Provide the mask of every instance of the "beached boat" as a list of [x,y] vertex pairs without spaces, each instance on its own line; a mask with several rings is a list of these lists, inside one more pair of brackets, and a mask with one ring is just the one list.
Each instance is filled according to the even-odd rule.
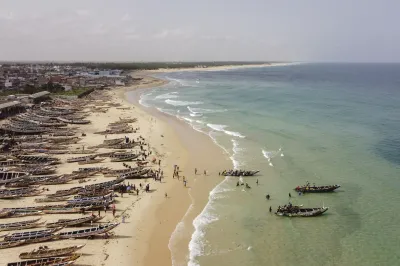
[[59,190],[55,192],[57,193],[46,195],[46,196],[50,198],[59,197],[69,196],[72,195],[76,194],[81,190],[83,190],[83,187],[75,187],[65,190]]
[[100,158],[96,159],[92,159],[83,161],[79,161],[78,164],[81,165],[90,164],[99,163],[105,160],[105,158]]
[[102,225],[96,226],[98,227],[93,227],[85,229],[73,231],[65,232],[63,232],[59,234],[59,238],[63,239],[74,238],[83,238],[90,237],[101,234],[104,234],[113,229],[120,224],[118,223],[109,223],[111,224]]
[[73,119],[67,119],[60,117],[57,118],[57,119],[62,122],[70,124],[88,124],[92,122],[89,120]]
[[52,208],[43,210],[44,213],[47,214],[69,214],[80,213],[84,210],[87,211],[91,209],[91,206],[87,206],[85,207],[73,207],[67,208],[69,207],[59,208]]
[[22,241],[0,241],[0,249],[3,249],[15,247],[25,244],[25,240],[20,240]]
[[51,266],[58,265],[63,265],[61,264],[72,262],[76,260],[80,257],[80,254],[73,254],[73,255],[66,257],[52,257],[37,259],[33,260],[29,260],[17,262],[12,262],[7,264],[7,266],[36,266],[53,265]]
[[39,247],[39,249],[28,252],[20,253],[19,258],[22,259],[36,259],[50,257],[55,257],[66,256],[71,254],[83,248],[86,245],[74,245],[76,246],[71,246],[64,248],[53,249],[46,247]]
[[124,181],[126,179],[123,177],[118,177],[117,179],[110,181],[99,183],[94,184],[85,186],[85,190],[95,190],[112,188],[116,185]]
[[24,236],[14,238],[11,240],[8,241],[24,241],[24,244],[27,244],[38,243],[52,240],[56,238],[56,235],[52,234],[44,234],[40,235]]
[[8,172],[0,171],[0,184],[11,183],[15,182],[24,178],[28,177],[30,175],[26,172]]
[[93,197],[98,197],[107,195],[113,190],[111,190],[107,188],[106,189],[102,189],[88,190],[84,190],[79,192],[79,195],[74,197],[75,199],[77,198],[88,197],[86,198]]
[[45,222],[37,222],[41,219],[40,218],[38,219],[30,220],[26,221],[10,223],[0,224],[0,231],[8,231],[21,230],[34,228],[39,226],[43,224]]
[[17,158],[21,160],[30,162],[39,163],[59,163],[60,160],[58,158],[47,156],[28,155],[16,155]]
[[68,199],[68,197],[53,197],[51,198],[41,198],[35,199],[35,202],[39,202],[37,203],[44,202],[56,202],[67,201]]
[[310,186],[310,184],[306,184],[305,186],[297,186],[294,190],[298,191],[296,192],[309,193],[317,193],[332,192],[338,188],[340,188],[340,185],[334,185],[318,186],[312,185],[314,186]]
[[131,161],[139,157],[141,155],[139,154],[115,154],[111,156],[111,162],[120,162]]
[[90,216],[74,219],[59,219],[57,222],[49,223],[46,224],[46,227],[51,228],[60,227],[60,226],[64,227],[69,226],[75,226],[80,225],[85,223],[89,223],[94,220],[97,216],[92,215]]
[[311,217],[318,216],[322,214],[328,210],[328,207],[308,208],[304,208],[300,206],[299,206],[287,205],[289,206],[279,207],[278,210],[274,213],[279,216],[294,217]]
[[68,164],[69,163],[78,162],[84,161],[91,160],[98,156],[97,154],[93,155],[79,157],[76,157],[67,159]]
[[122,138],[119,138],[115,139],[109,139],[103,140],[103,144],[108,145],[113,145],[118,144],[124,141],[126,139]]
[[14,233],[10,235],[5,236],[4,239],[5,240],[9,241],[16,240],[23,240],[26,238],[32,237],[35,236],[48,235],[53,233],[56,231],[61,229],[61,227],[59,227],[57,228],[49,229],[33,231],[30,231],[18,233]]

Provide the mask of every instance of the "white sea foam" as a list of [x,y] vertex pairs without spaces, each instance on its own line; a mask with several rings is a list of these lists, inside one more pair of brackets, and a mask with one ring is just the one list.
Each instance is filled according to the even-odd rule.
[[228,126],[224,125],[212,124],[207,124],[207,126],[216,131],[224,132],[225,134],[241,138],[245,138],[246,137],[242,135],[238,132],[235,132],[226,130],[224,129]]
[[155,97],[155,99],[166,99],[177,98],[180,96],[176,95],[178,93],[176,92],[170,92],[168,93],[162,94]]
[[196,105],[203,104],[203,102],[199,101],[194,102],[184,101],[179,101],[167,99],[168,100],[165,100],[166,103],[174,106],[179,106]]
[[212,109],[196,108],[188,106],[188,110],[192,113],[203,113],[201,114],[208,113],[214,113],[225,112],[228,110],[226,109]]
[[268,160],[270,166],[273,166],[271,159],[275,157],[280,155],[282,158],[284,155],[282,151],[282,148],[279,148],[278,151],[267,151],[263,149],[262,152],[263,156]]
[[190,116],[195,117],[199,117],[203,115],[200,113],[190,113]]
[[189,243],[189,261],[188,265],[191,266],[199,265],[196,258],[204,254],[205,243],[204,238],[205,234],[204,229],[210,224],[218,220],[218,218],[213,207],[215,200],[219,198],[218,194],[219,194],[229,191],[229,185],[227,190],[226,185],[230,177],[225,177],[225,179],[214,188],[209,194],[208,202],[202,212],[194,219],[193,224],[195,230],[193,234]]
[[172,116],[175,116],[175,110],[171,109],[166,109],[157,107],[156,109],[161,112]]

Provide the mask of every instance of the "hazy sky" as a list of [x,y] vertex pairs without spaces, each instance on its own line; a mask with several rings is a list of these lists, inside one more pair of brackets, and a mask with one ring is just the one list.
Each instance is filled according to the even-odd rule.
[[400,0],[225,0],[95,0],[70,0],[66,1],[50,0],[0,0],[0,60],[133,61],[194,61],[223,60],[338,61],[400,62]]

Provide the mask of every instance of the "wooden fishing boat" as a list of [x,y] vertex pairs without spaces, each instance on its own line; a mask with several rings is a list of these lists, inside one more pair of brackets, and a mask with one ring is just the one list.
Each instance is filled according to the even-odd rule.
[[12,223],[0,224],[0,228],[1,228],[8,225],[18,225],[27,224],[34,223],[38,222],[41,218],[38,218],[36,219],[24,221],[21,221]]
[[46,224],[46,227],[51,228],[63,226],[63,227],[70,226],[75,226],[90,222],[94,220],[97,216],[91,216],[93,215],[85,217],[84,217],[76,219],[59,219],[57,222],[49,223]]
[[[5,213],[6,211],[8,214],[7,216],[3,217],[0,215],[0,218],[10,217],[23,217],[28,216],[39,215],[43,214],[41,211],[37,210],[32,207],[28,207],[24,208],[7,208],[3,209]],[[1,214],[1,211],[0,213]]]
[[98,196],[90,197],[75,196],[74,199],[68,200],[68,203],[71,204],[82,202],[89,202],[104,201],[108,201],[112,200],[113,196],[113,195],[112,191],[109,191],[107,195]]
[[319,193],[332,192],[338,188],[340,188],[340,185],[334,185],[318,186],[312,185],[314,186],[310,186],[310,184],[306,184],[305,186],[297,186],[294,190],[298,192],[307,193]]
[[86,149],[84,150],[81,149],[77,150],[67,151],[67,153],[72,154],[91,154],[95,153],[98,149]]
[[125,149],[132,149],[137,146],[139,146],[139,144],[137,143],[120,143],[122,144],[110,145],[109,144],[108,148],[113,149],[120,149],[118,150]]
[[86,173],[84,174],[91,173],[98,173],[104,171],[108,169],[107,167],[86,167],[82,168],[79,168],[78,171],[74,171],[71,173],[76,174],[77,174]]
[[113,154],[115,155],[111,156],[111,162],[120,162],[131,161],[139,157],[141,155],[133,154],[127,154],[121,155]]
[[61,178],[51,179],[40,182],[39,184],[44,185],[54,185],[65,184],[73,180],[73,178],[71,177],[63,177]]
[[35,228],[43,224],[44,224],[44,222],[40,222],[24,223],[20,223],[16,222],[18,223],[0,224],[0,231],[12,231],[30,229]]
[[103,144],[108,145],[113,145],[118,144],[124,141],[126,139],[122,138],[119,138],[115,139],[109,139],[103,140]]
[[68,159],[67,160],[68,163],[78,162],[90,160],[94,159],[94,158],[98,156],[96,155],[90,155],[88,156],[76,157]]
[[0,241],[0,249],[3,249],[15,247],[25,244],[25,240],[21,240],[19,241]]
[[70,124],[88,124],[92,122],[89,120],[72,119],[67,119],[60,117],[57,118],[57,119],[62,122]]
[[43,234],[41,235],[23,236],[14,238],[11,240],[9,241],[24,241],[24,244],[28,244],[37,243],[48,241],[55,239],[57,235],[53,234]]
[[279,216],[294,217],[311,217],[318,216],[322,214],[328,210],[328,207],[308,208],[304,208],[300,206],[296,206],[288,205],[290,206],[281,207],[274,213]]
[[118,177],[117,179],[110,181],[94,184],[85,186],[85,190],[92,190],[102,188],[111,188],[116,185],[124,181],[126,179],[123,177]]
[[21,160],[33,162],[38,163],[44,163],[59,162],[60,160],[60,159],[53,157],[47,156],[29,155],[16,155],[17,158]]
[[16,240],[23,240],[23,239],[35,236],[38,236],[51,234],[58,230],[63,229],[60,227],[57,228],[49,229],[33,231],[30,231],[18,233],[14,233],[10,235],[5,236],[4,239],[5,240],[9,241]]
[[68,197],[54,197],[50,198],[41,198],[35,199],[35,202],[39,202],[37,203],[44,202],[59,202],[68,200]]
[[113,229],[120,224],[118,223],[109,223],[111,224],[102,225],[96,226],[98,227],[93,227],[85,229],[77,230],[75,231],[63,232],[59,234],[59,238],[63,239],[76,238],[82,238],[91,237],[99,234],[103,234]]
[[90,210],[91,206],[86,206],[88,207],[74,208],[75,207],[67,208],[68,207],[60,208],[56,208],[46,209],[42,211],[46,214],[68,214],[81,213],[83,208],[86,211]]
[[81,189],[82,191],[83,187],[75,187],[65,190],[59,190],[55,192],[57,193],[46,195],[46,196],[50,198],[59,197],[69,196],[75,194],[77,194]]
[[26,172],[8,172],[0,171],[0,184],[11,183],[15,182],[24,178],[28,177],[30,175]]
[[73,255],[66,257],[48,257],[39,259],[22,261],[18,262],[12,262],[7,264],[7,266],[37,266],[52,265],[52,266],[56,265],[60,265],[77,260],[80,256],[79,254],[73,254]]
[[242,177],[249,176],[253,176],[255,175],[260,172],[257,170],[253,171],[255,170],[231,170],[227,171],[225,170],[220,174],[223,176],[244,176]]
[[112,191],[109,189],[98,189],[96,190],[84,190],[80,192],[79,191],[79,195],[74,197],[74,198],[78,198],[87,197],[87,198],[92,197],[98,197],[107,195]]
[[78,162],[79,166],[80,165],[90,164],[99,163],[105,160],[105,158],[97,158],[99,159],[94,159],[83,161]]
[[20,253],[19,258],[22,259],[36,259],[50,257],[55,257],[66,256],[71,254],[83,248],[86,245],[77,245],[73,246],[70,246],[65,248],[51,249],[47,247],[39,247],[39,249],[28,252]]

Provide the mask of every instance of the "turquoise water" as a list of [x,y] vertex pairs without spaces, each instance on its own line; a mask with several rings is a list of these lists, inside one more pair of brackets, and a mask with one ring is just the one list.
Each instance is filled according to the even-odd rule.
[[[189,244],[191,265],[400,265],[400,230],[398,226],[400,219],[400,64],[299,64],[286,66],[209,72],[189,72],[167,73],[159,76],[172,81],[166,86],[145,91],[139,102],[146,106],[151,106],[185,121],[195,129],[208,135],[229,154],[236,168],[257,169],[261,171],[260,176],[244,178],[253,187],[249,191],[235,185],[239,178],[229,176],[211,192],[209,204],[193,223],[196,229]],[[289,191],[292,195],[291,203],[312,207],[324,205],[330,208],[324,216],[313,218],[281,218],[269,213],[267,208],[287,204]],[[328,194],[296,196],[292,188],[307,182],[319,184],[338,184],[342,186],[337,192]],[[273,197],[269,202],[265,198],[267,192]]]

